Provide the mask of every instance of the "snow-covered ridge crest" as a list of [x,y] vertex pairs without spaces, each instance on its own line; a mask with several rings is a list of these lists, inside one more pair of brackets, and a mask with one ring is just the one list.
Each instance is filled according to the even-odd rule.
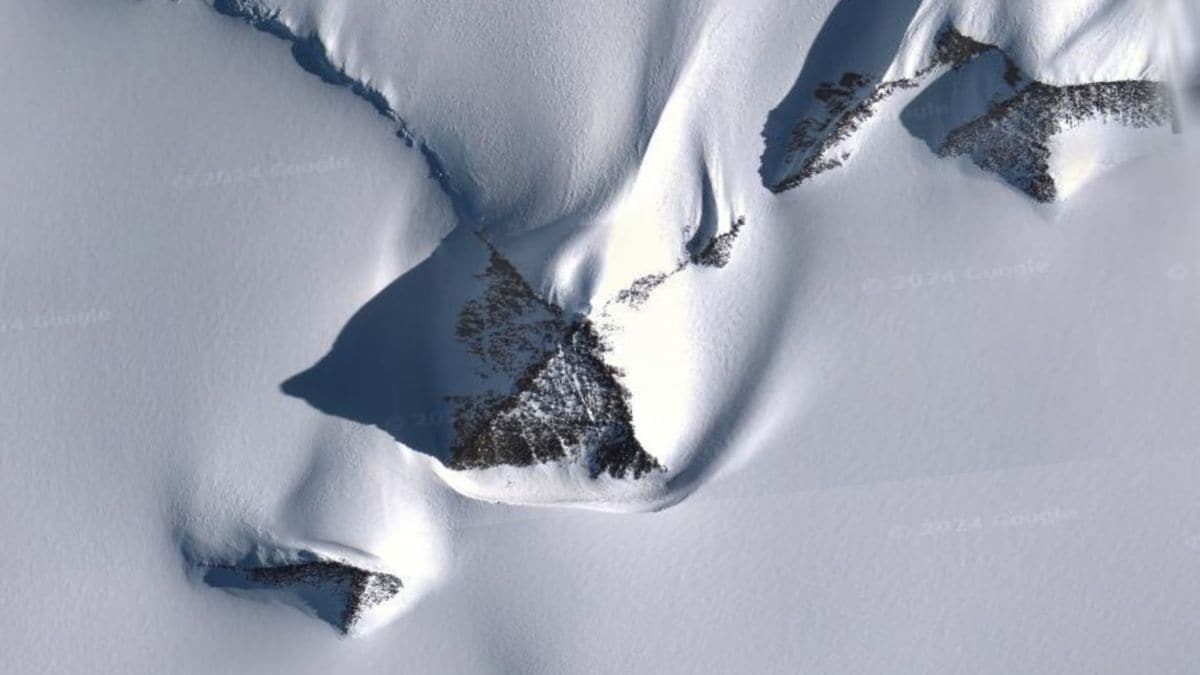
[[387,95],[369,79],[365,78],[355,66],[338,60],[336,39],[323,36],[318,30],[311,12],[298,15],[285,15],[279,7],[271,6],[261,0],[211,0],[212,7],[219,13],[242,20],[259,30],[289,42],[293,56],[299,66],[330,84],[345,87],[370,104],[380,114],[392,121],[396,126],[395,135],[409,147],[418,148],[429,167],[430,177],[435,180],[460,211],[460,216],[466,217],[471,208],[468,200],[473,188],[459,176],[451,177],[437,153],[425,141],[418,138],[405,120],[393,107]]
[[[705,101],[695,93],[718,75],[710,64],[733,45],[720,29],[720,0],[678,6],[622,0],[604,4],[547,1],[486,5],[460,1],[391,3],[380,0],[321,2],[314,0],[203,0],[220,12],[288,41],[299,65],[329,82],[349,88],[398,125],[397,135],[421,152],[464,226],[483,232],[510,257],[538,293],[572,313],[606,301],[637,278],[667,269],[715,206],[717,222],[731,223],[737,215],[728,189],[712,177],[724,174],[707,133],[697,133],[694,117]],[[523,35],[520,45],[508,42],[509,35]],[[605,253],[622,247],[621,257]]]
[[606,3],[557,2],[489,3],[418,0],[402,3],[380,0],[325,2],[315,0],[205,0],[221,11],[261,26],[263,16],[304,40],[319,40],[327,60],[354,81],[370,85],[393,111],[401,113],[416,139],[435,151],[472,220],[493,234],[526,232],[567,220],[574,223],[605,213],[621,186],[632,176],[680,75],[711,2],[686,7],[622,0]]
[[1149,0],[923,0],[909,27],[892,66],[885,75],[885,80],[913,77],[929,59],[936,35],[945,25],[953,25],[966,36],[1001,49],[1032,79],[1046,84],[1062,86],[1104,81],[1143,80],[1168,80],[1171,66],[1161,50],[1166,32],[1165,2]]

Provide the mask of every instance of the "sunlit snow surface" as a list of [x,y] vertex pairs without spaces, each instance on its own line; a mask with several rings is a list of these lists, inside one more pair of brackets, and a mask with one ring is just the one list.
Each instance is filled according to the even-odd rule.
[[[314,36],[346,78],[381,95],[394,115],[302,68],[288,42],[197,1],[57,0],[4,6],[0,280],[0,529],[14,549],[3,565],[3,672],[1187,672],[1200,658],[1194,646],[1200,514],[1195,507],[1200,250],[1197,232],[1194,21],[1186,4],[1127,2],[281,3],[275,19],[297,36]],[[423,439],[448,423],[444,408],[407,408],[387,432],[280,390],[327,355],[357,316],[465,227],[486,236],[543,299],[606,326],[640,443],[667,468],[649,480],[621,480],[555,464],[462,471],[396,442],[397,428]],[[1155,78],[1179,84],[1180,132],[1144,138],[1088,124],[1055,138],[1054,171],[1069,189],[1057,204],[1039,204],[964,159],[939,158],[900,118],[919,91],[903,93],[856,141],[854,162],[778,196],[763,187],[764,132],[808,71],[864,69],[882,77],[906,77],[946,23],[1011,55],[1031,77],[1056,84]],[[210,565],[292,565],[317,557],[403,581],[345,641],[329,624],[328,594],[276,594],[204,577]],[[663,273],[744,218],[724,268],[690,264],[655,287],[639,308],[611,302],[636,279]],[[437,398],[447,362],[406,360],[403,391]],[[442,296],[432,295],[419,311],[395,313],[397,335],[426,336]],[[860,39],[840,41],[841,25],[862,27]],[[1157,11],[1177,12],[1164,32]]]

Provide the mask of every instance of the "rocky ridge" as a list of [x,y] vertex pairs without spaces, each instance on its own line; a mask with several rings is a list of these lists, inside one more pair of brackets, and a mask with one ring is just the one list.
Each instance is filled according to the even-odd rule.
[[1169,88],[1164,83],[1151,81],[1099,82],[1059,87],[1032,80],[998,47],[977,42],[949,26],[939,34],[931,61],[911,78],[873,83],[873,76],[848,71],[836,82],[823,82],[813,94],[820,110],[797,121],[790,136],[786,161],[793,169],[770,188],[777,193],[789,190],[822,173],[843,165],[853,153],[850,141],[878,111],[882,103],[898,91],[923,87],[970,65],[974,68],[982,54],[996,53],[1002,58],[988,63],[1000,63],[1003,90],[987,103],[986,112],[956,127],[932,144],[937,155],[945,157],[965,155],[981,168],[999,176],[1038,201],[1051,202],[1059,196],[1050,169],[1050,138],[1090,120],[1136,128],[1170,125],[1175,120]]

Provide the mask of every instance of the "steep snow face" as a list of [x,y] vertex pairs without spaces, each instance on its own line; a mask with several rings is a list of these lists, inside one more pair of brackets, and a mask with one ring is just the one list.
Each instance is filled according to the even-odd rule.
[[1163,9],[1166,3],[1144,0],[923,0],[908,30],[888,78],[911,77],[928,59],[933,38],[945,25],[952,25],[976,40],[997,46],[1005,52],[1034,80],[1059,86],[1104,81],[1169,79],[1170,66],[1161,49],[1167,27]]
[[783,27],[801,20],[782,3],[747,10],[728,0],[681,3],[550,1],[480,5],[472,2],[321,2],[317,0],[211,0],[215,9],[297,42],[293,50],[304,67],[330,81],[345,83],[400,122],[403,140],[418,146],[453,199],[465,226],[481,229],[520,269],[534,289],[569,312],[589,312],[642,276],[667,271],[691,239],[718,236],[737,218],[744,178],[727,170],[725,157],[755,150],[732,137],[739,124],[758,125],[760,110],[749,111],[747,91],[772,84],[756,70],[769,51],[768,40],[749,48],[744,36],[762,33],[772,21]]
[[[314,39],[329,61],[356,81],[368,84],[412,125],[417,136],[430,144],[479,219],[503,230],[522,231],[574,217],[596,216],[612,202],[615,190],[632,177],[671,99],[687,92],[689,70],[716,62],[711,32],[734,27],[725,23],[730,4],[714,0],[682,6],[670,3],[529,2],[513,8],[457,1],[393,3],[377,0],[335,4],[318,0],[211,0],[219,10],[260,19],[271,18],[305,39]],[[901,0],[885,3],[850,0],[837,4],[824,30],[832,33],[853,26],[855,38],[837,46],[817,44],[807,57],[814,62],[836,60],[842,70],[865,72],[885,80],[910,79],[931,61],[937,34],[949,24],[970,38],[1000,48],[1033,80],[1057,86],[1105,81],[1168,79],[1171,68],[1165,38],[1176,3],[1135,0],[1081,0],[1061,3],[1036,0]],[[785,3],[767,3],[762,13],[778,15],[795,11]],[[761,60],[767,54],[756,45],[743,46]],[[507,43],[507,37],[520,35],[520,45]],[[622,34],[620,42],[602,36]]]
[[610,3],[565,2],[489,3],[420,0],[402,3],[379,0],[334,3],[317,0],[213,0],[218,10],[255,20],[272,19],[306,40],[314,38],[331,63],[357,81],[368,84],[410,123],[415,134],[438,154],[453,186],[462,194],[467,211],[487,227],[518,232],[571,215],[592,215],[604,206],[614,186],[629,178],[688,59],[689,34],[700,25],[705,9],[626,0]]

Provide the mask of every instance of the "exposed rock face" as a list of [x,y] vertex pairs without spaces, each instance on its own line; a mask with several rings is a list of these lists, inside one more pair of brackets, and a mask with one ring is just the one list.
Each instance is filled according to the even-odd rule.
[[789,162],[797,168],[772,186],[771,191],[778,193],[790,189],[821,173],[841,166],[850,156],[850,150],[839,147],[859,130],[864,123],[874,115],[876,107],[898,89],[910,88],[917,85],[909,80],[881,82],[871,87],[871,76],[848,71],[837,83],[823,83],[813,95],[825,105],[823,114],[802,118],[793,130],[788,147]]
[[744,217],[739,217],[734,221],[730,230],[713,238],[704,249],[692,255],[690,259],[692,263],[704,266],[721,268],[727,265],[730,259],[733,246],[744,224]]
[[[813,93],[822,110],[801,120],[795,125],[788,148],[787,163],[794,168],[771,188],[777,193],[793,188],[816,175],[843,165],[853,152],[848,141],[858,133],[882,103],[898,90],[920,87],[952,75],[966,66],[1001,69],[993,79],[1001,83],[996,100],[983,100],[986,112],[949,131],[944,138],[928,139],[940,156],[968,155],[980,167],[998,175],[1039,201],[1053,201],[1058,193],[1049,169],[1050,137],[1089,120],[1138,128],[1169,125],[1174,117],[1168,89],[1163,83],[1140,81],[1104,82],[1058,87],[1030,80],[1002,50],[965,37],[951,27],[939,34],[931,62],[919,70],[913,78],[871,84],[873,76],[846,72],[837,83],[825,82]],[[989,53],[1000,58],[979,59]]]
[[604,348],[590,323],[585,320],[572,324],[546,359],[530,368],[518,381],[516,392],[507,396],[461,400],[456,421],[457,438],[452,463],[455,468],[478,468],[503,464],[526,465],[570,458],[585,462],[593,479],[605,472],[616,478],[637,478],[662,466],[641,447],[634,433],[627,401],[628,393],[618,381],[618,372],[602,360]]
[[731,259],[733,247],[745,223],[745,217],[739,216],[733,222],[729,231],[712,237],[699,251],[691,252],[685,251],[684,255],[670,271],[646,275],[638,278],[628,287],[622,290],[613,298],[613,302],[639,308],[648,300],[652,292],[676,274],[682,272],[691,265],[720,268],[725,267]]
[[1172,123],[1173,115],[1168,88],[1159,82],[1123,81],[1058,87],[1035,82],[996,105],[985,115],[952,131],[937,150],[940,156],[968,155],[979,167],[996,174],[1039,201],[1052,202],[1059,194],[1049,166],[1051,151],[1048,144],[1052,136],[1091,119],[1136,128],[1163,126]]
[[495,374],[518,377],[533,364],[544,360],[567,330],[567,323],[560,308],[543,301],[532,292],[519,272],[492,247],[487,269],[478,276],[486,282],[485,294],[466,302],[459,314],[456,336],[488,371],[482,375]]
[[248,590],[280,590],[297,592],[320,617],[333,625],[344,634],[349,634],[368,610],[395,597],[403,588],[402,580],[394,575],[362,569],[338,560],[312,560],[274,566],[208,565],[204,580],[211,585]]
[[662,466],[637,442],[627,401],[629,394],[619,381],[620,373],[604,361],[605,344],[586,318],[567,319],[561,309],[538,298],[508,261],[493,249],[487,270],[481,276],[489,283],[483,296],[467,303],[460,312],[457,336],[489,372],[516,379],[512,390],[451,398],[455,408],[451,468],[465,469],[507,465],[523,466],[567,459],[584,463],[593,479],[605,473],[617,478],[637,478]]
[[990,47],[964,36],[953,29],[947,29],[939,36],[933,60],[913,78],[872,83],[875,76],[852,72],[844,73],[837,82],[824,82],[812,93],[821,110],[798,121],[791,134],[785,161],[795,169],[770,188],[776,193],[788,190],[821,173],[842,166],[852,152],[845,144],[874,116],[879,105],[898,91],[918,87],[927,76],[940,69],[960,67]]
[[685,265],[681,264],[669,273],[656,273],[637,278],[628,288],[621,290],[615,298],[615,302],[635,307],[641,307],[649,298],[651,293],[675,273],[683,269]]

